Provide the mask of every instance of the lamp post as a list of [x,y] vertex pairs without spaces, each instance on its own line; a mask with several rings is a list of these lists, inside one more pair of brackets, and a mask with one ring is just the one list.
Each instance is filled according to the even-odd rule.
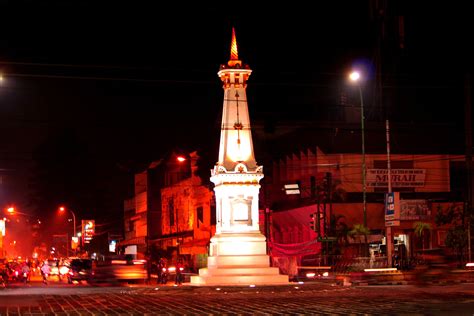
[[349,75],[349,78],[352,82],[356,83],[359,91],[360,99],[361,118],[362,152],[362,172],[363,206],[363,223],[364,227],[367,227],[367,220],[366,197],[366,172],[365,149],[365,119],[364,110],[363,95],[361,86],[359,82],[360,78],[360,72],[354,71]]
[[[70,211],[73,217],[73,226],[74,224],[73,231],[73,236],[76,237],[76,217],[74,212],[70,209],[67,210]],[[67,209],[63,206],[59,207],[59,209],[61,213],[65,211]]]

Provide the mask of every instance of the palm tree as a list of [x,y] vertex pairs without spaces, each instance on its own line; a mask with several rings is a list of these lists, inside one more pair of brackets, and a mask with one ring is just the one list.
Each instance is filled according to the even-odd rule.
[[348,243],[348,238],[350,229],[349,228],[345,222],[345,216],[341,215],[332,214],[331,217],[330,228],[331,226],[330,231],[334,233],[335,237],[337,238],[337,242],[339,246],[346,246]]
[[332,179],[331,188],[331,195],[330,200],[333,202],[345,202],[347,198],[347,193],[342,187],[342,181],[339,179]]
[[[361,249],[362,245],[361,236],[364,236],[364,244],[366,247],[367,243],[367,237],[370,233],[370,230],[362,224],[355,224],[352,229],[348,234],[354,238],[357,236],[359,241],[359,254],[362,253]],[[364,255],[366,255],[366,251],[364,251]]]
[[422,250],[424,250],[424,236],[426,231],[430,231],[432,228],[432,227],[430,223],[422,222],[418,221],[420,222],[415,222],[413,226],[415,235],[416,235],[421,238],[422,244]]

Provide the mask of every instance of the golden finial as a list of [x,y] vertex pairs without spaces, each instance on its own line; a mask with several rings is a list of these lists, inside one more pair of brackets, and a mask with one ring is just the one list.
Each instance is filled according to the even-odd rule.
[[238,53],[237,42],[235,34],[235,30],[236,29],[232,28],[232,34],[231,51],[231,60],[238,60]]

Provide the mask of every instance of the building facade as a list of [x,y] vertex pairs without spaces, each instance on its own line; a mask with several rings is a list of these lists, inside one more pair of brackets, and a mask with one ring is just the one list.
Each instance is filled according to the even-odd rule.
[[[370,230],[368,241],[373,244],[386,245],[386,226],[392,227],[395,254],[401,248],[405,256],[416,256],[417,252],[424,249],[444,247],[449,226],[436,224],[436,218],[440,212],[453,208],[463,208],[463,189],[466,179],[460,171],[465,164],[464,155],[409,155],[403,154],[391,156],[391,179],[392,191],[399,194],[399,212],[395,221],[386,221],[385,194],[388,190],[387,154],[366,154],[367,202],[366,206],[367,226]],[[267,183],[267,201],[273,211],[272,220],[272,238],[277,243],[285,244],[306,242],[315,238],[335,237],[336,224],[350,228],[357,224],[363,224],[362,181],[362,156],[358,154],[326,154],[317,148],[313,150],[303,151],[289,155],[274,162],[272,175]],[[297,184],[301,194],[285,194],[284,186],[288,184]],[[429,228],[420,237],[415,231],[415,226],[419,223],[429,224]],[[317,223],[311,228],[312,215],[316,215]],[[350,243],[357,242],[348,237]]]

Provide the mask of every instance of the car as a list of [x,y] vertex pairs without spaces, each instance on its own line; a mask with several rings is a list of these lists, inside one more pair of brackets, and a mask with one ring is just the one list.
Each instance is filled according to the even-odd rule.
[[94,271],[94,275],[93,282],[124,282],[141,283],[147,280],[146,260],[137,260],[129,257],[115,256],[114,257],[110,257],[97,261],[97,265]]
[[67,274],[67,279],[70,284],[74,281],[80,281],[85,280],[90,282],[93,277],[94,273],[93,268],[93,263],[92,259],[74,258],[69,261],[68,264],[69,270]]

